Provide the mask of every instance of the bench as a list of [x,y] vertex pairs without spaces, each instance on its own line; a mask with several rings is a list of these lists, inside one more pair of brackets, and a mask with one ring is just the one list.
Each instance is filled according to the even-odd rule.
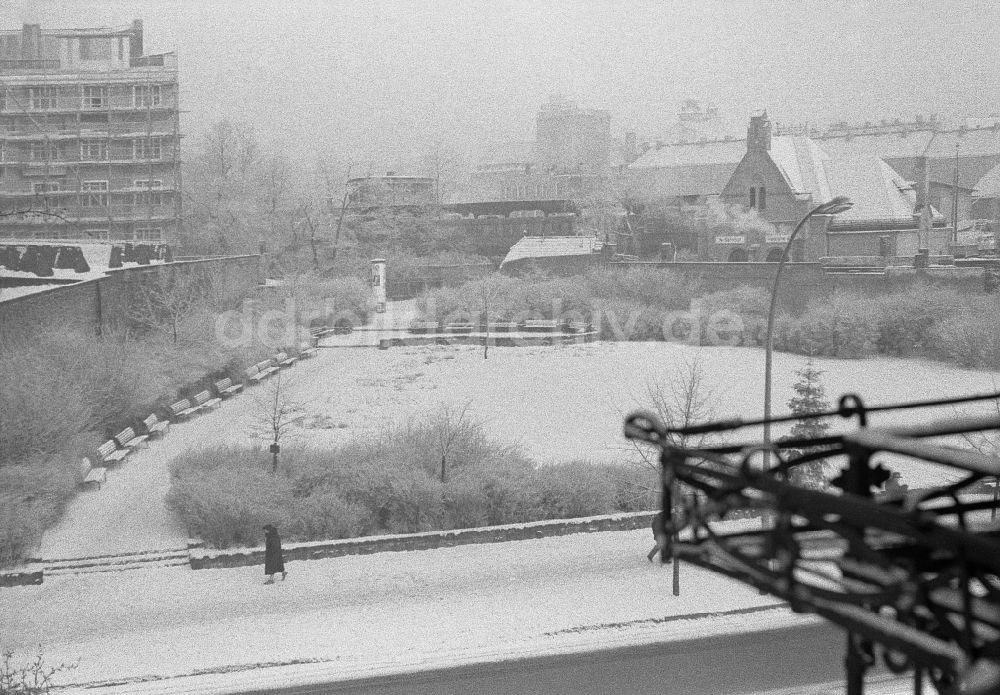
[[160,420],[157,415],[154,413],[149,415],[149,416],[142,422],[149,438],[156,438],[165,435],[167,432],[170,424],[169,420]]
[[207,389],[197,393],[194,397],[194,401],[193,406],[198,410],[203,409],[208,410],[213,409],[221,403],[221,397],[212,397],[209,391]]
[[285,368],[293,366],[298,359],[297,357],[291,356],[284,352],[280,352],[273,358],[279,368]]
[[248,368],[245,371],[248,381],[252,383],[257,383],[270,376],[279,369],[271,365],[271,361],[267,360],[256,364]]
[[303,342],[300,346],[298,355],[300,359],[304,359],[312,357],[316,355],[318,351],[318,348],[311,344],[307,342]]
[[244,388],[243,384],[234,384],[230,378],[225,378],[220,380],[215,381],[213,385],[219,397],[223,399],[228,398],[235,395]]
[[255,365],[257,368],[259,373],[263,375],[261,378],[266,378],[277,372],[279,369],[271,358],[260,362]]
[[199,408],[197,406],[193,406],[188,399],[184,399],[170,405],[169,408],[172,420],[183,421],[196,413]]
[[127,449],[139,448],[148,438],[148,435],[137,435],[132,427],[127,427],[113,437],[120,448]]
[[419,334],[436,333],[439,329],[439,325],[437,322],[427,321],[414,321],[409,324],[408,329],[409,333]]
[[119,462],[125,459],[129,452],[127,449],[119,449],[115,441],[112,439],[99,446],[97,451],[103,463],[110,464]]
[[517,331],[519,327],[516,322],[489,322],[486,326],[487,330],[491,332],[513,332]]
[[84,456],[81,461],[81,480],[80,484],[84,485],[88,483],[96,483],[99,490],[102,483],[106,481],[106,473],[107,469],[104,467],[93,467],[90,459]]
[[334,329],[324,325],[321,326],[312,326],[309,328],[310,336],[316,339],[323,337],[329,334],[334,332]]
[[559,330],[558,322],[554,320],[540,319],[528,319],[523,322],[523,330],[528,331],[555,331]]

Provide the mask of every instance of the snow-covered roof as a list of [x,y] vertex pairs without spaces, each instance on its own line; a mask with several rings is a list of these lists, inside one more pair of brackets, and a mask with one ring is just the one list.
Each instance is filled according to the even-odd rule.
[[769,155],[782,172],[794,192],[811,195],[814,202],[826,201],[836,196],[846,196],[852,200],[853,208],[838,215],[837,221],[868,220],[912,219],[915,202],[915,194],[911,184],[886,163],[874,155],[860,150],[842,151],[832,154],[816,140],[802,136],[779,136],[772,138]]
[[525,236],[515,243],[508,252],[501,264],[501,268],[506,264],[517,260],[529,258],[558,257],[590,255],[600,250],[601,245],[596,237],[588,236]]
[[746,151],[746,140],[726,140],[668,144],[648,150],[629,166],[629,169],[666,168],[696,165],[725,164],[732,164],[734,168],[741,160]]
[[988,171],[978,182],[975,187],[976,191],[974,197],[979,198],[993,198],[1000,197],[1000,163]]
[[809,138],[796,136],[776,136],[771,139],[771,148],[769,152],[772,160],[780,167],[793,192],[812,192],[814,200],[826,200],[832,197],[824,168],[830,156]]

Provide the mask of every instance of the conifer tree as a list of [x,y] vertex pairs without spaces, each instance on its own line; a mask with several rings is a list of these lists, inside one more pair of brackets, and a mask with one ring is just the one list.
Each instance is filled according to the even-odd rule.
[[[792,386],[796,394],[787,402],[792,414],[801,417],[828,410],[830,405],[826,398],[826,394],[820,378],[823,371],[817,368],[810,356],[804,366],[796,371],[800,379]],[[806,463],[791,469],[790,480],[793,484],[812,489],[823,489],[826,484],[823,468],[822,460]],[[829,428],[829,423],[814,418],[797,420],[790,433],[789,438],[814,438],[824,436]],[[787,453],[791,456],[801,453],[793,450]]]

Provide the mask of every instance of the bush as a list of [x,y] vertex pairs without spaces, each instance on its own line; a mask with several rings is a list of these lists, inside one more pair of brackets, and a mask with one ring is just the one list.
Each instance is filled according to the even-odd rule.
[[650,497],[622,489],[632,474],[613,475],[613,467],[577,462],[561,466],[538,467],[516,448],[484,438],[479,422],[458,430],[457,445],[448,452],[450,463],[445,482],[440,479],[440,450],[435,446],[439,417],[391,428],[374,438],[357,440],[330,451],[285,448],[278,473],[268,473],[267,454],[257,449],[218,447],[189,453],[177,459],[171,468],[172,484],[166,502],[192,532],[214,547],[258,544],[263,523],[279,524],[288,540],[299,541],[350,537],[380,533],[404,533],[590,515],[637,508],[639,501]]
[[1000,304],[998,297],[983,297],[959,309],[953,314],[937,322],[930,331],[932,343],[935,347],[936,354],[967,368],[994,369],[1000,368]]
[[290,481],[284,476],[268,474],[263,463],[268,456],[262,449],[242,449],[234,447],[218,447],[179,457],[171,466],[172,485],[166,497],[166,506],[182,518],[190,532],[216,547],[254,544],[261,535],[261,528],[265,523],[285,524],[291,512],[293,498]]
[[[738,316],[743,328],[733,334],[731,343],[728,336],[722,336],[728,344],[741,345],[763,345],[766,333],[766,326],[769,303],[769,293],[762,288],[750,287],[743,287],[706,294],[696,300],[702,324],[701,328],[703,344],[711,344],[711,338],[708,334],[709,320],[720,319],[723,311]],[[713,323],[712,328],[717,330],[728,327]]]
[[540,518],[570,518],[610,513],[616,510],[615,488],[604,469],[585,462],[577,462],[546,466],[538,469],[533,478],[539,492],[539,512]]
[[874,355],[878,336],[876,316],[870,303],[860,296],[838,292],[823,301],[811,304],[803,315],[797,319],[785,320],[782,331],[776,333],[775,348],[800,354],[844,358],[859,358]]
[[0,662],[0,695],[47,695],[55,688],[54,677],[59,672],[76,668],[78,664],[61,664],[52,666],[45,663],[43,655],[40,651],[33,660],[20,666],[14,664],[14,652],[10,650],[3,650]]
[[964,305],[968,304],[970,298],[961,296],[956,290],[918,284],[912,291],[881,296],[874,301],[874,309],[878,330],[877,349],[880,354],[902,356],[926,354],[935,350],[935,330],[940,323],[949,319]]
[[35,550],[44,530],[58,519],[75,488],[78,474],[72,459],[66,455],[44,456],[39,455],[16,464],[0,467],[0,567],[17,565]]

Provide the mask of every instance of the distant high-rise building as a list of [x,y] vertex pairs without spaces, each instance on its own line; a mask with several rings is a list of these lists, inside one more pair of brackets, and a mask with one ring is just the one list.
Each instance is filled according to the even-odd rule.
[[554,95],[549,102],[542,105],[536,119],[536,165],[544,170],[560,173],[601,174],[606,172],[609,162],[611,148],[610,115],[608,111],[597,109],[582,109],[574,102]]
[[43,31],[39,24],[25,24],[21,30],[0,31],[0,213],[0,238],[168,242],[173,239],[181,217],[180,134],[176,54],[144,55],[142,20],[137,20],[124,29],[98,28]]

